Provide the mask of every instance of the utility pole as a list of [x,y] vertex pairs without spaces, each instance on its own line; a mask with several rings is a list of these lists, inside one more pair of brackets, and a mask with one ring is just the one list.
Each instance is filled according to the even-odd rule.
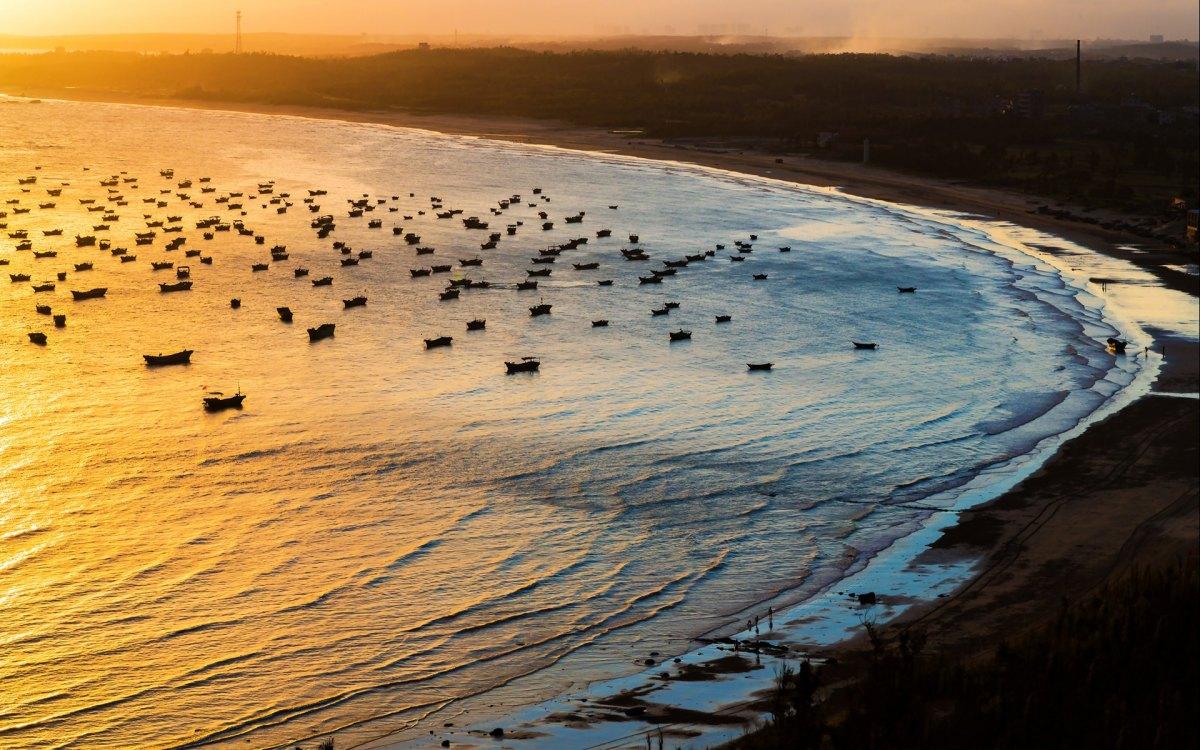
[[1079,98],[1081,91],[1081,40],[1077,39],[1076,44],[1076,61],[1075,68],[1076,98]]
[[241,28],[242,14],[239,9],[236,13],[236,29],[235,50],[235,54],[242,54],[242,32]]

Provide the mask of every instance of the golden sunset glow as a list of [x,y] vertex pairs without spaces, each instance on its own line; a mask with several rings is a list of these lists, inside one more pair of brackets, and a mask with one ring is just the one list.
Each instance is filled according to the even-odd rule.
[[0,748],[305,748],[309,750],[787,748],[1193,747],[1195,740],[1200,316],[1196,256],[1200,192],[1200,50],[1195,2],[775,2],[433,2],[0,0]]

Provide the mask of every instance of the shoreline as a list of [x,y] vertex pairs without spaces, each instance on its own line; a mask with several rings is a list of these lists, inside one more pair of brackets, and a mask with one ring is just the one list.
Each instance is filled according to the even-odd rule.
[[117,91],[74,89],[28,89],[18,92],[0,90],[0,94],[16,97],[155,106],[312,118],[425,130],[439,133],[699,165],[809,186],[832,188],[859,197],[981,215],[1045,231],[1076,242],[1102,254],[1130,262],[1155,274],[1167,287],[1200,297],[1200,277],[1167,266],[1196,260],[1197,254],[1147,247],[1144,238],[1080,222],[1039,214],[1033,208],[1050,200],[1008,190],[904,173],[864,164],[728,148],[705,148],[555,121],[520,118],[416,113],[394,110],[346,110],[312,106],[149,97]]
[[[1159,266],[1118,246],[1116,237],[1105,238],[1102,232],[1085,232],[1076,225],[1027,213],[1016,197],[988,189],[965,187],[850,165],[803,160],[797,164],[776,165],[770,154],[722,154],[686,149],[655,141],[626,141],[610,133],[529,121],[487,121],[476,118],[435,117],[386,113],[360,113],[302,107],[219,105],[162,100],[130,99],[119,103],[142,104],[273,114],[374,123],[563,148],[690,163],[806,185],[837,188],[854,196],[974,213],[986,213],[990,201],[995,201],[991,216],[1025,226],[1039,227],[1103,254],[1152,270]],[[1141,395],[1112,414],[1089,425],[1083,434],[1057,447],[1035,475],[997,498],[965,511],[925,551],[923,563],[961,565],[964,560],[988,560],[1000,551],[1011,553],[1009,541],[1017,538],[1023,546],[1021,518],[999,519],[993,516],[1011,507],[1026,485],[1047,474],[1069,483],[1081,464],[1067,457],[1068,447],[1091,437],[1097,448],[1139,435],[1138,428],[1121,426],[1116,416],[1147,408],[1160,416],[1178,411],[1171,423],[1194,418],[1195,402]],[[961,593],[998,590],[993,583],[977,584],[986,578],[970,564],[963,586],[952,596],[913,607],[913,622],[964,623],[963,608],[974,611],[970,596],[959,599]],[[1171,380],[1174,390],[1195,393],[1195,344],[1163,332],[1149,331],[1157,343],[1171,342],[1171,357],[1165,360],[1157,381]],[[1078,513],[1081,520],[1093,515],[1084,502],[1071,509],[1060,503],[1053,512],[1066,519]],[[1196,295],[1188,283],[1171,283],[1157,272],[1166,287]],[[980,634],[996,631],[997,623],[981,620],[975,627]],[[1087,498],[1100,490],[1089,486],[1075,494]],[[1027,572],[1025,586],[1037,586],[1037,576]],[[692,722],[702,722],[702,716],[688,716]],[[1178,263],[1183,254],[1172,254],[1171,259]],[[112,101],[111,96],[85,100]],[[949,607],[951,601],[963,602],[958,607]],[[736,723],[738,735],[743,729],[741,722]],[[1026,206],[1038,201],[1024,198]],[[735,725],[725,722],[723,732]],[[996,533],[996,523],[1005,527]],[[1151,493],[1149,483],[1142,492]],[[1023,509],[1037,506],[1027,502]],[[711,713],[721,713],[719,705]]]

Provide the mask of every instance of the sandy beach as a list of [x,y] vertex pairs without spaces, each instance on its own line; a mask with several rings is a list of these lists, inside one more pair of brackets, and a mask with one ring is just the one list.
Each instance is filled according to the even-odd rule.
[[[917,561],[926,565],[971,563],[972,576],[954,592],[904,612],[899,622],[921,627],[940,648],[971,651],[988,647],[999,634],[1009,635],[1053,615],[1064,599],[1081,596],[1128,567],[1193,554],[1200,536],[1200,459],[1196,439],[1200,416],[1197,388],[1200,351],[1194,338],[1149,329],[1164,357],[1153,391],[1069,441],[1040,470],[998,499],[964,512]],[[688,163],[819,187],[833,187],[861,197],[956,211],[1027,226],[1069,239],[1098,253],[1132,263],[1157,277],[1163,287],[1195,297],[1200,293],[1200,277],[1177,269],[1196,258],[1163,248],[1132,247],[1138,238],[1032,212],[1039,199],[1006,191],[902,174],[863,165],[777,155],[759,152],[706,149],[552,122],[384,112],[361,112],[294,106],[142,99],[113,92],[62,91],[10,91],[12,95],[238,111],[375,123],[501,140]],[[681,723],[704,723],[698,712]]]

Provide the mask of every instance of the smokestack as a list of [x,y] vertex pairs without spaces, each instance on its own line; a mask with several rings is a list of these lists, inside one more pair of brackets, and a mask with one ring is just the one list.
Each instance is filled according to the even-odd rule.
[[1075,98],[1079,98],[1079,88],[1080,72],[1082,65],[1082,56],[1080,53],[1080,47],[1079,40],[1075,40]]

